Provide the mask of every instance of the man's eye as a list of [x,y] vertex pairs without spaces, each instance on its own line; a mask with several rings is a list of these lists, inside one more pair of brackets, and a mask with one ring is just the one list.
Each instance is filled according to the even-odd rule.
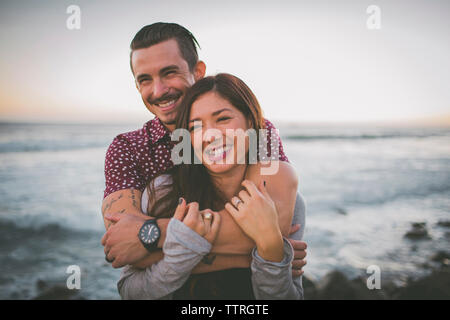
[[142,84],[150,81],[150,79],[146,78],[148,79],[141,79],[139,80],[139,84]]

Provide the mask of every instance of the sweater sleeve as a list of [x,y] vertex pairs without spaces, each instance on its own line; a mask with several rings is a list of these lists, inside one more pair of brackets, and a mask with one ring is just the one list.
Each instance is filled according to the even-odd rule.
[[189,277],[192,270],[211,249],[211,244],[205,239],[192,230],[179,220],[171,218],[167,230],[167,236],[163,246],[164,258],[146,269],[138,269],[131,266],[124,267],[117,285],[119,293],[123,299],[146,299],[150,300],[163,299],[172,299],[172,293],[181,287]]
[[[292,277],[292,271],[293,249],[289,241],[283,238],[283,243],[284,257],[282,261],[278,263],[266,261],[258,255],[256,248],[252,250],[252,261],[251,265],[252,273],[252,283],[253,289],[256,299],[272,299],[297,300],[304,299],[302,283],[302,276],[296,277]],[[297,193],[295,208],[292,224],[301,224],[301,228],[295,233],[290,235],[290,238],[296,240],[302,240],[305,228],[306,203],[301,193]]]

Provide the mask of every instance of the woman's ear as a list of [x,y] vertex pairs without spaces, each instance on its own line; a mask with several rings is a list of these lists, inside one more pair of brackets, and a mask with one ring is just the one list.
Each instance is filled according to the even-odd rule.
[[195,81],[197,81],[201,79],[205,76],[206,68],[206,64],[202,61],[198,61],[194,69],[194,75]]

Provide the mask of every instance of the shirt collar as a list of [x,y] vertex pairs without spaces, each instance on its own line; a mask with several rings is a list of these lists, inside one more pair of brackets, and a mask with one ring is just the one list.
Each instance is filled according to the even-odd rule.
[[159,118],[155,117],[154,119],[149,121],[147,124],[147,134],[149,135],[151,143],[154,144],[158,141],[166,136],[166,135],[170,137],[170,132],[163,124]]

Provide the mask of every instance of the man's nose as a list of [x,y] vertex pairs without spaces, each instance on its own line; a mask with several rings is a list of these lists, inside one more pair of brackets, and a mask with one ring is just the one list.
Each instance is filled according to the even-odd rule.
[[163,81],[159,79],[155,79],[153,83],[153,99],[158,99],[165,95],[169,90],[169,89]]

